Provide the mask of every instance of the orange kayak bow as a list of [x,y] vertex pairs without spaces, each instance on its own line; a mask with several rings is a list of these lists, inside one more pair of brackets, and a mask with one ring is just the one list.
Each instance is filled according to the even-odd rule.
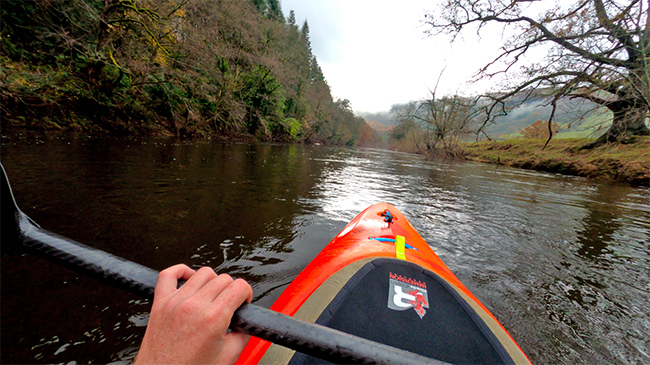
[[[309,322],[318,324],[434,359],[452,363],[530,363],[527,357],[505,329],[489,311],[458,279],[433,251],[403,215],[393,206],[387,203],[379,203],[367,208],[349,223],[290,284],[272,306],[272,310]],[[326,363],[320,360],[253,337],[237,362],[246,364],[267,363]]]

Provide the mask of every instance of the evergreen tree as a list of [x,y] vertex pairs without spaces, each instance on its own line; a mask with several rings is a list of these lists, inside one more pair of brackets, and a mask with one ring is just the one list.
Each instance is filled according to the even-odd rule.
[[284,22],[284,16],[281,9],[281,5],[279,0],[268,0],[268,13],[267,17],[271,19],[279,21]]
[[305,20],[301,28],[301,34],[302,38],[306,45],[309,53],[311,56],[312,51],[310,39],[310,32],[308,22],[309,21]]
[[294,10],[290,10],[289,16],[287,20],[287,24],[291,26],[291,27],[295,27],[296,25],[296,21],[295,14]]

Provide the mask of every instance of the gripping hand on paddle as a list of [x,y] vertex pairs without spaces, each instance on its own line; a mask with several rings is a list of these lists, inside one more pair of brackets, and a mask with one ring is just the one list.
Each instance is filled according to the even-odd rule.
[[[249,284],[241,279],[234,280],[227,274],[217,275],[211,268],[205,267],[195,271],[183,264],[173,266],[160,272],[155,290],[153,304],[148,325],[139,354],[138,353],[135,364],[234,364],[248,341],[249,336],[234,332],[226,333],[235,310],[244,302],[252,300],[252,290]],[[188,280],[181,288],[177,289],[179,279]]]

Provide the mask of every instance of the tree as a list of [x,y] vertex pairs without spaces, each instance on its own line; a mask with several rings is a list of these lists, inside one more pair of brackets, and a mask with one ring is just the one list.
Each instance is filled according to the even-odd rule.
[[312,51],[310,39],[310,32],[308,22],[305,18],[305,20],[301,28],[301,33],[303,41],[306,42],[307,50],[309,51],[310,55]]
[[284,17],[281,9],[281,5],[279,0],[253,0],[253,3],[260,13],[262,13],[266,18],[271,19],[282,22],[284,22]]
[[483,110],[478,104],[478,98],[468,98],[458,95],[446,96],[438,98],[435,90],[430,92],[430,98],[420,101],[399,105],[394,105],[391,109],[391,113],[396,117],[398,124],[393,131],[392,138],[399,139],[409,136],[418,151],[453,157],[462,152],[458,147],[458,140],[474,132],[478,115]]
[[[121,0],[83,0],[79,1],[5,1],[0,8],[1,25],[0,30],[0,57],[3,65],[8,61],[30,66],[10,75],[19,79],[31,73],[37,81],[22,88],[12,88],[5,85],[0,89],[5,107],[13,113],[22,109],[31,114],[34,122],[59,126],[69,123],[74,129],[80,127],[135,131],[145,124],[131,121],[144,119],[152,108],[139,105],[142,86],[161,82],[154,81],[165,67],[177,61],[176,45],[178,40],[177,25],[181,20],[186,0],[149,1]],[[39,109],[30,106],[39,104],[45,106]]]
[[179,136],[250,135],[266,140],[283,141],[307,141],[340,144],[374,143],[380,139],[362,120],[355,117],[348,104],[333,100],[329,87],[310,45],[308,23],[296,24],[295,13],[291,11],[287,20],[283,18],[280,0],[82,0],[20,1],[3,1],[0,11],[0,66],[0,95],[3,101],[0,111],[3,126],[46,127],[121,133],[173,133]]
[[421,145],[424,138],[423,127],[421,123],[417,123],[419,119],[412,117],[418,113],[418,102],[412,101],[405,104],[397,104],[392,106],[390,112],[393,117],[397,122],[395,126],[391,131],[390,135],[391,139],[396,141],[407,140],[412,143],[416,151],[422,151]]
[[[647,0],[620,1],[616,0],[576,0],[570,4],[558,1],[555,6],[537,15],[530,15],[540,6],[529,1],[503,0],[447,0],[439,15],[427,14],[426,21],[431,27],[430,34],[450,34],[454,39],[466,28],[478,27],[479,33],[489,24],[500,24],[515,33],[504,44],[500,53],[495,59],[479,71],[479,77],[491,77],[501,74],[511,76],[506,91],[488,96],[493,103],[485,110],[489,113],[486,122],[497,114],[506,112],[505,101],[514,96],[546,93],[549,102],[553,107],[548,125],[552,122],[556,102],[561,98],[581,98],[589,100],[612,111],[613,115],[612,126],[592,146],[607,142],[618,141],[634,135],[650,135],[650,130],[646,125],[650,111],[650,18]],[[524,64],[524,59],[539,48],[549,50],[543,62]],[[516,74],[516,66],[520,66],[520,72]]]
[[290,10],[289,16],[287,20],[287,24],[291,27],[297,26],[296,25],[296,21],[295,14],[294,10]]

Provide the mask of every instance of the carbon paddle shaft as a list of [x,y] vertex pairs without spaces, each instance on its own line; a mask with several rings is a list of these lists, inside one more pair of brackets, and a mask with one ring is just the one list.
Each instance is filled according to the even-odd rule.
[[283,314],[250,304],[244,304],[236,311],[230,326],[232,330],[255,336],[302,353],[335,363],[344,364],[447,364],[442,362],[415,354],[407,351],[382,344],[316,324],[305,322]]
[[[159,272],[152,269],[61,236],[41,228],[17,207],[3,165],[2,168],[2,255],[25,249],[43,258],[142,297],[152,299]],[[301,321],[293,318],[246,302],[235,313],[230,326],[233,331],[249,334],[303,353],[335,363],[396,364],[442,364],[441,362],[318,325]]]

